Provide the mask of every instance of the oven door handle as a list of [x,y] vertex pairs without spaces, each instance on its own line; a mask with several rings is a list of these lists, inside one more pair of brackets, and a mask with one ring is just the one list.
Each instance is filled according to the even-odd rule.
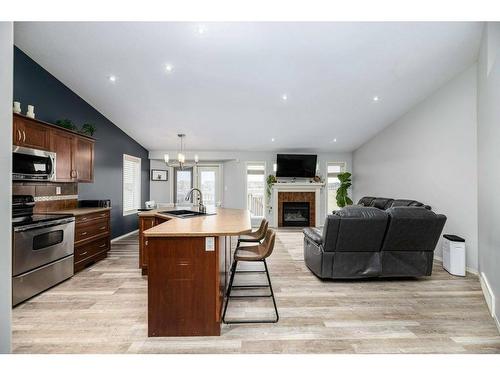
[[14,232],[22,232],[35,229],[40,229],[52,227],[70,223],[74,222],[74,218],[65,218],[67,219],[62,219],[45,223],[38,223],[32,224],[16,227],[14,227]]

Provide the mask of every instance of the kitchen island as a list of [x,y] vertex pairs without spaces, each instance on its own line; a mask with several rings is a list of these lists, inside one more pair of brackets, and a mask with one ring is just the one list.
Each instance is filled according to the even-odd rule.
[[220,336],[221,314],[232,257],[230,237],[250,232],[252,227],[248,210],[217,208],[204,215],[180,218],[169,214],[175,208],[143,211],[139,215],[139,221],[150,220],[154,225],[147,229],[142,229],[144,225],[140,226],[140,235],[144,242],[142,248],[142,258],[146,261],[148,280],[148,336]]

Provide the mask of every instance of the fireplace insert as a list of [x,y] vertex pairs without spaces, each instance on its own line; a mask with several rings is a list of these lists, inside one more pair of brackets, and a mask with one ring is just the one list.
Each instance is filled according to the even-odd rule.
[[282,219],[283,226],[294,227],[306,227],[310,226],[310,206],[309,202],[283,202]]

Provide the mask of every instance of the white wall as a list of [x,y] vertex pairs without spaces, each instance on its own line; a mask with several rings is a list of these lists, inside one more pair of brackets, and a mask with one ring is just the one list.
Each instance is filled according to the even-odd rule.
[[167,203],[171,203],[170,192],[170,179],[173,178],[172,172],[168,167],[167,169],[164,162],[160,160],[150,160],[150,170],[156,169],[163,170],[168,170],[168,181],[150,181],[150,200],[153,200],[157,202]]
[[[472,270],[477,270],[478,265],[477,242],[477,199],[476,98],[476,66],[474,65],[447,83],[441,88],[416,106],[394,123],[383,130],[353,153],[353,180],[354,196],[356,201],[364,195],[414,199],[430,205],[435,212],[444,214],[448,217],[443,233],[452,233],[464,237],[467,242],[467,266]],[[437,247],[437,256],[442,255],[440,242]]]
[[486,279],[491,291],[496,298],[496,309],[493,305],[493,312],[498,322],[500,318],[500,195],[499,191],[500,181],[500,49],[500,23],[487,23],[484,31],[478,66],[478,207],[479,237],[479,270],[482,277]]
[[11,293],[11,188],[10,180],[12,159],[12,132],[11,128],[12,120],[13,67],[13,22],[0,22],[0,135],[0,175],[4,177],[0,187],[0,240],[1,244],[0,251],[0,353],[11,353],[11,308],[12,304]]
[[[223,183],[224,187],[223,196],[223,203],[224,207],[246,209],[246,163],[249,161],[255,162],[260,161],[266,162],[266,176],[270,174],[275,174],[273,170],[273,165],[276,161],[276,156],[277,152],[214,152],[207,151],[203,152],[199,152],[200,162],[208,161],[213,162],[217,161],[223,163]],[[352,154],[348,152],[344,153],[317,153],[321,176],[326,177],[326,162],[345,162],[347,171],[352,171]],[[159,202],[170,202],[170,196],[168,182],[152,182],[150,190],[150,199]],[[164,161],[158,160],[163,158],[164,151],[150,151],[151,168],[160,169],[165,169]],[[326,196],[324,188],[321,193],[320,204],[320,218],[326,217]],[[271,213],[267,212],[268,219],[271,219]],[[176,154],[170,150],[169,155]],[[318,225],[324,224],[322,220]]]

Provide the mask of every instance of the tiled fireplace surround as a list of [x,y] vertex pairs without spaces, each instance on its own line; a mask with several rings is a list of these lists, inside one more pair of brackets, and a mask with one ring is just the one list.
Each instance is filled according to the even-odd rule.
[[315,192],[278,192],[278,227],[284,226],[283,219],[283,203],[288,202],[305,202],[309,203],[309,218],[310,226],[316,226],[315,219],[316,213]]

